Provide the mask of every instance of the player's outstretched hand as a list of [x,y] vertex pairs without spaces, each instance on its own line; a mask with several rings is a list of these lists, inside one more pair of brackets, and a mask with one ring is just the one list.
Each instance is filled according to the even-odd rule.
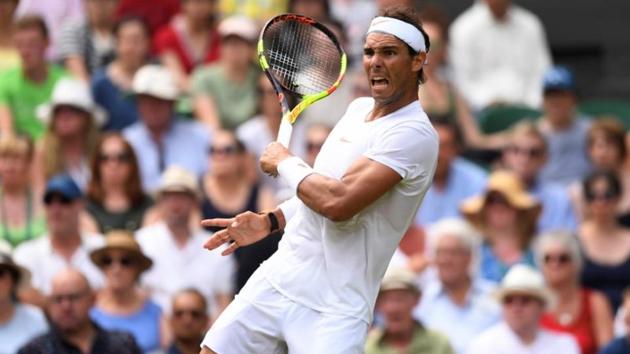
[[262,170],[269,175],[274,177],[278,175],[277,167],[280,162],[288,157],[292,156],[288,149],[281,144],[277,142],[271,142],[266,148],[261,155],[260,160],[260,165]]
[[264,238],[269,234],[271,226],[269,219],[265,214],[258,214],[248,211],[231,218],[224,219],[220,218],[202,220],[201,225],[205,227],[223,227],[225,228],[215,233],[205,242],[204,247],[209,250],[213,250],[228,242],[228,246],[222,253],[223,256],[233,253],[238,247],[252,244]]

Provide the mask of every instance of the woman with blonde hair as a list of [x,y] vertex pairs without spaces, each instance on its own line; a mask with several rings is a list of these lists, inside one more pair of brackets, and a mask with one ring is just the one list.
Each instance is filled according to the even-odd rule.
[[512,265],[522,263],[534,266],[534,260],[530,245],[536,229],[537,221],[541,211],[541,206],[538,200],[528,193],[518,176],[511,172],[500,170],[492,173],[489,177],[485,192],[481,195],[475,196],[464,201],[460,206],[460,211],[478,230],[484,238],[480,255],[480,277],[499,283]]
[[8,242],[13,248],[23,242],[38,237],[46,231],[46,225],[41,202],[41,185],[32,184],[33,156],[33,143],[28,137],[7,135],[3,135],[0,140],[0,238]]

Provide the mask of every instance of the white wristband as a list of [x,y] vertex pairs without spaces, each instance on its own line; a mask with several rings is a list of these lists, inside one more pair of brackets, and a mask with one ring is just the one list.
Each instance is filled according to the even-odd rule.
[[292,190],[297,194],[297,190],[299,185],[303,179],[315,171],[309,166],[301,159],[293,155],[292,157],[285,159],[279,163],[277,167],[278,173],[281,176],[288,182]]
[[288,223],[289,219],[291,219],[296,212],[300,202],[300,200],[295,196],[281,203],[278,207],[282,212],[285,219],[285,222]]

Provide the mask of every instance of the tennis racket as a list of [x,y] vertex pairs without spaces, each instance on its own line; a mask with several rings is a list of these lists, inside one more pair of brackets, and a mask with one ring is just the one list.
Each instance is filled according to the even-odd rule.
[[[346,71],[347,61],[346,55],[335,36],[329,29],[312,19],[304,16],[293,14],[281,14],[268,21],[261,31],[257,47],[260,66],[272,84],[277,94],[282,110],[282,118],[277,141],[288,148],[291,139],[292,127],[301,112],[313,103],[326,97],[335,91],[340,84]],[[288,95],[295,97],[299,102],[291,109],[289,104]]]

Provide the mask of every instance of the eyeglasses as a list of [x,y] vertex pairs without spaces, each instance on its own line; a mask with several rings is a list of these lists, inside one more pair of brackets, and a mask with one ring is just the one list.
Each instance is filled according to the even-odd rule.
[[309,151],[321,150],[323,143],[320,143],[308,141],[306,145],[306,149]]
[[229,145],[227,146],[221,147],[217,147],[211,146],[208,151],[210,155],[214,155],[218,154],[232,156],[230,155],[235,155],[240,150],[234,145]]
[[544,155],[545,152],[543,148],[522,148],[515,146],[509,146],[508,151],[512,153],[521,155],[525,155],[530,158],[538,158]]
[[534,297],[525,295],[507,295],[503,300],[503,304],[506,305],[511,305],[516,304],[525,306],[535,302],[539,300],[538,299]]
[[130,157],[128,153],[107,154],[103,153],[99,155],[99,159],[101,162],[116,161],[114,162],[124,163],[129,161]]
[[84,291],[73,293],[64,294],[52,295],[50,297],[50,301],[54,304],[58,305],[63,303],[63,302],[67,300],[68,302],[75,303],[77,302],[87,295],[88,291],[84,289]]
[[197,310],[191,310],[177,309],[173,311],[173,316],[178,319],[180,319],[187,315],[188,315],[194,319],[201,319],[205,317],[206,315],[203,311]]
[[602,193],[596,193],[592,191],[586,191],[585,195],[586,201],[591,202],[596,200],[603,201],[609,201],[613,200],[619,196],[618,194],[611,190],[608,190]]
[[545,264],[555,263],[563,265],[568,263],[573,259],[570,255],[566,253],[562,253],[562,254],[555,255],[549,254],[544,255],[543,260]]
[[64,206],[68,206],[68,205],[72,204],[73,200],[61,194],[49,194],[44,197],[44,203],[47,207],[55,203],[58,203]]
[[116,263],[120,264],[122,267],[129,268],[135,265],[135,263],[136,263],[134,259],[130,257],[125,257],[115,258],[108,256],[104,256],[101,260],[103,267],[109,267]]

